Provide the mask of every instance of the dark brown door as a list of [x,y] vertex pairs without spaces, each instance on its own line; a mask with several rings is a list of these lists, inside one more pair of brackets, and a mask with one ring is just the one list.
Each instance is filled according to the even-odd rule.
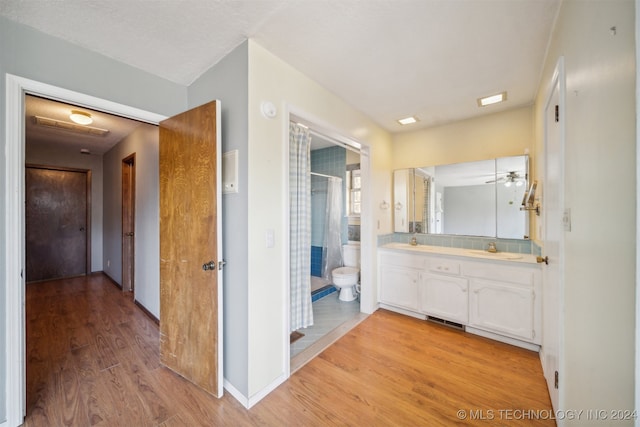
[[25,180],[26,196],[26,278],[28,282],[83,275],[87,274],[88,248],[88,194],[90,175],[88,171],[70,170],[31,166],[27,166]]
[[160,144],[159,148],[160,166],[160,357],[163,364],[208,392],[218,397],[222,395],[222,368],[221,273],[214,262],[220,259],[219,252],[220,233],[218,160],[219,156],[220,106],[219,101],[214,101],[164,121],[160,125]]
[[125,291],[133,291],[134,287],[135,231],[135,153],[122,160],[122,265],[122,289]]

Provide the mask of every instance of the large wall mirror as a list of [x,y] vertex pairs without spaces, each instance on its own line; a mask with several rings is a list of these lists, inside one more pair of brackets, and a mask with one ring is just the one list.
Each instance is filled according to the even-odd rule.
[[520,209],[524,196],[528,189],[528,155],[523,155],[472,162],[394,170],[394,232],[479,236],[516,239],[529,239],[529,224],[527,212]]

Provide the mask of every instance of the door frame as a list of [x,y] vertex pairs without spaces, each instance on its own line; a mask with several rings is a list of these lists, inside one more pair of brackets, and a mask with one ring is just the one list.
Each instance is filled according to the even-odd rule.
[[[136,189],[136,154],[135,152],[122,159],[121,164],[121,176],[122,182],[121,197],[122,207],[121,246],[122,258],[121,263],[122,291],[127,292],[135,292],[135,231],[136,211],[135,207]],[[129,188],[130,194],[130,200],[131,206],[128,207],[128,211],[125,209],[124,190],[124,170],[125,164],[130,165],[131,169]],[[130,223],[134,234],[128,237],[132,237],[131,248],[129,258],[125,263],[125,249],[126,241],[124,228],[125,220],[128,212],[129,218],[125,222]],[[130,274],[131,275],[128,289],[125,289],[125,266],[130,266],[131,271]]]
[[361,255],[360,266],[361,283],[360,312],[370,314],[377,310],[378,306],[377,283],[377,265],[374,252],[377,246],[374,242],[373,215],[371,158],[370,153],[371,147],[367,142],[346,136],[346,132],[341,131],[330,123],[294,105],[287,103],[285,107],[283,125],[283,143],[286,148],[283,152],[284,159],[283,178],[285,195],[284,216],[283,228],[286,232],[286,237],[283,246],[283,258],[285,262],[286,279],[283,284],[282,292],[285,304],[283,328],[284,380],[288,379],[291,375],[290,340],[290,267],[290,223],[288,214],[290,210],[289,183],[289,124],[294,118],[298,118],[310,124],[313,129],[342,144],[360,148],[361,184],[362,188],[361,193],[362,202],[361,211]]
[[5,81],[5,156],[4,160],[5,180],[4,198],[5,208],[5,244],[4,251],[5,271],[4,282],[6,340],[5,380],[6,400],[6,425],[19,425],[23,423],[26,407],[25,307],[25,281],[23,275],[25,265],[24,246],[25,233],[24,202],[25,140],[25,95],[30,94],[101,111],[156,125],[167,117],[161,115],[89,95],[7,73]]
[[86,256],[85,265],[85,275],[91,274],[91,249],[92,245],[91,236],[91,191],[92,175],[91,170],[57,166],[37,164],[30,164],[25,164],[25,168],[34,168],[58,171],[82,173],[85,174],[86,182],[86,190],[85,194],[86,212],[85,224],[86,230],[86,241],[85,252]]
[[[560,222],[561,218],[550,218],[547,209],[546,197],[549,197],[548,191],[548,168],[547,149],[549,142],[547,113],[552,104],[554,93],[558,87],[559,136],[559,160],[560,168],[564,170],[565,155],[566,105],[566,89],[564,57],[560,56],[556,64],[542,112],[543,116],[543,160],[544,158],[542,197],[542,219],[541,236],[539,236],[543,243],[543,253],[547,244],[547,226],[551,220]],[[564,252],[564,232],[561,231],[559,238],[558,258],[550,261],[557,263],[558,276],[557,291],[558,299],[556,308],[557,325],[553,325],[557,330],[557,354],[553,355],[557,357],[556,370],[560,375],[565,372],[564,347],[564,291],[565,287],[564,278],[565,261]],[[552,390],[548,390],[553,404],[554,399],[557,406],[552,408],[556,411],[564,410],[565,402],[564,389],[564,382],[562,378],[558,383],[555,399]],[[559,193],[557,196],[560,209],[565,209],[565,177],[561,173],[558,178]],[[543,346],[540,356],[546,383],[550,368],[546,361],[548,354],[544,346],[544,335],[543,338]],[[545,272],[543,271],[543,291],[548,285]],[[543,319],[550,316],[545,316],[544,301],[543,293]],[[564,420],[558,420],[558,426],[564,425]],[[542,268],[550,268],[543,265]]]

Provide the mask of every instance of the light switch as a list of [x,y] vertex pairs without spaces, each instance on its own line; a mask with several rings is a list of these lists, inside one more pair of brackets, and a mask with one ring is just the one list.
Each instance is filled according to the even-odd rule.
[[275,245],[275,234],[273,229],[268,229],[266,232],[266,247],[269,248],[273,248]]
[[562,219],[564,230],[565,231],[571,231],[571,210],[572,209],[568,208],[564,211]]

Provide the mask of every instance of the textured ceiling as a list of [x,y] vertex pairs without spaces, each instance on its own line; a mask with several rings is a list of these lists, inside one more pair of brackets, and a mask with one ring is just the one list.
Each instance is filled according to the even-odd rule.
[[[113,58],[177,83],[188,85],[246,39],[251,38],[392,132],[411,130],[530,104],[534,99],[548,42],[560,0],[233,0],[128,0],[124,1],[64,0],[1,0],[0,15]],[[507,90],[507,103],[479,109],[476,98]],[[401,128],[395,120],[408,115],[418,115],[419,123]]]

